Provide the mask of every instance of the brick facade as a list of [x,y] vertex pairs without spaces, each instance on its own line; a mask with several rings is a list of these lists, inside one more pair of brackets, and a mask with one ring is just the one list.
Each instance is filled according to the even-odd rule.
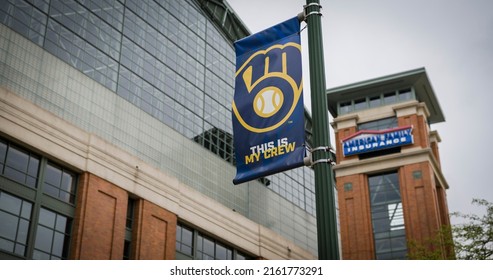
[[[77,204],[74,220],[70,259],[101,260],[122,260],[123,256],[128,199],[128,193],[121,188],[95,175],[86,172],[81,175],[78,186]],[[152,259],[158,260],[175,258],[176,225],[177,221],[176,215],[143,199],[138,199],[136,205],[132,235],[132,255],[136,259]]]
[[133,238],[135,245],[132,249],[136,259],[156,260],[175,259],[176,233],[177,218],[176,215],[150,202],[141,199],[137,202],[136,213],[135,212],[136,227],[133,232]]
[[[336,175],[336,183],[338,194],[342,259],[375,259],[375,254],[368,182],[368,173],[361,171],[363,162],[355,155],[347,157],[343,156],[341,139],[347,138],[357,132],[357,127],[353,126],[337,129],[337,119],[335,125],[336,131],[335,135],[337,164],[343,167],[347,162],[350,167],[346,167],[345,172],[352,175]],[[450,224],[445,188],[439,185],[436,172],[433,168],[433,159],[411,164],[399,164],[392,167],[386,166],[381,172],[394,171],[398,172],[407,241],[413,241],[419,243],[424,243],[435,236],[442,226]],[[414,144],[401,147],[401,154],[406,152],[406,150],[413,151],[417,149],[429,150],[429,157],[434,159],[439,168],[439,158],[437,141],[431,141],[428,124],[425,116],[418,114],[412,114],[398,117],[398,126],[413,126],[413,134]],[[379,161],[374,164],[384,163],[386,159],[373,158]],[[380,172],[374,170],[369,173],[376,174]]]
[[109,259],[122,259],[123,255],[126,215],[128,197],[127,192],[108,182],[90,173],[85,173],[80,176],[78,189],[77,206],[74,219],[71,259],[96,259],[100,260]]
[[372,234],[369,193],[367,178],[364,174],[357,174],[338,178],[337,179],[337,186],[340,220],[340,226],[342,250],[342,259],[372,259],[374,254],[374,246]]

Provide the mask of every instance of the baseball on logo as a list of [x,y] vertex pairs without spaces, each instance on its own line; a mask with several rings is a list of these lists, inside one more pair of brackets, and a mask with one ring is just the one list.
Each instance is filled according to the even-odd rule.
[[270,117],[274,115],[281,109],[284,99],[283,93],[280,89],[276,87],[271,86],[263,89],[255,96],[253,103],[254,110],[258,116],[266,118]]

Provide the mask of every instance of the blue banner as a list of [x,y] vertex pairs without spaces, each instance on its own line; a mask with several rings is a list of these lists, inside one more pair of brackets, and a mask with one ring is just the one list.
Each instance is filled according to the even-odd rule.
[[237,173],[232,183],[237,184],[301,166],[305,155],[304,110],[302,88],[302,66],[301,62],[300,25],[299,20],[295,17],[270,28],[235,42],[236,58],[236,67],[235,92],[232,107],[232,114]]
[[368,130],[363,130],[342,140],[343,150],[344,156],[348,156],[358,154],[370,152],[392,148],[400,146],[413,144],[412,126],[405,126],[392,129],[378,131]]

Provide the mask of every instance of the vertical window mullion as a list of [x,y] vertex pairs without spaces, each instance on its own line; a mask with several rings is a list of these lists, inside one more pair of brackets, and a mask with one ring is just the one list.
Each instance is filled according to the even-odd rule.
[[40,161],[38,172],[38,180],[36,186],[37,191],[35,195],[35,199],[33,203],[31,215],[31,221],[29,231],[28,238],[26,246],[27,246],[26,251],[27,249],[26,255],[28,259],[32,259],[33,255],[36,236],[39,220],[40,210],[42,201],[44,177],[45,167],[47,163],[47,159],[43,157]]

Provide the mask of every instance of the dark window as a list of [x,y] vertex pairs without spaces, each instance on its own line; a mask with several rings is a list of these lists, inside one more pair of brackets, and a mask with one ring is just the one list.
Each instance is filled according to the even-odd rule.
[[355,100],[354,104],[355,108],[355,111],[362,110],[368,108],[368,105],[365,98],[361,99],[359,99]]
[[369,122],[358,124],[358,130],[383,130],[397,127],[398,125],[397,119],[396,117],[393,117],[389,118],[381,119]]
[[402,101],[411,100],[412,98],[412,93],[411,89],[406,89],[404,90],[400,90],[399,93],[399,100]]
[[3,152],[1,150],[0,153],[4,153],[4,161],[2,163],[3,170],[0,171],[2,175],[17,182],[27,186],[31,188],[35,188],[37,182],[39,166],[39,157],[21,148],[12,145],[8,145],[5,142],[1,144]]
[[378,107],[381,106],[381,97],[379,96],[374,96],[369,98],[369,107],[372,108]]
[[346,101],[348,102],[341,102],[339,106],[340,106],[340,112],[338,113],[342,114],[346,114],[349,113],[353,111],[352,109],[352,105],[351,101]]
[[206,260],[230,260],[237,259],[242,260],[251,259],[251,257],[231,247],[226,245],[219,241],[198,231],[182,225],[178,223],[176,234],[176,249],[177,253],[177,257],[182,258]]
[[179,225],[177,226],[176,237],[176,249],[177,251],[187,255],[192,256],[193,254],[193,231],[190,229],[184,226]]
[[32,203],[21,199],[4,192],[0,191],[0,250],[2,250],[24,257],[26,256],[26,250],[29,226],[30,226],[31,218]]
[[370,196],[371,214],[375,246],[376,259],[405,259],[407,252],[404,219],[398,176],[398,172],[369,176],[368,181],[370,192]]
[[126,223],[125,238],[123,252],[123,259],[126,260],[132,259],[133,257],[131,247],[132,249],[132,239],[133,231],[135,216],[135,210],[136,200],[131,198],[128,199],[127,208]]
[[65,216],[49,210],[42,208],[40,210],[38,226],[37,225],[34,250],[33,255],[33,259],[55,260],[66,259],[68,254],[71,226],[71,220]]
[[44,178],[43,191],[47,194],[68,203],[74,204],[75,202],[76,186],[75,175],[61,167],[58,166],[52,163],[48,163],[45,168]]
[[45,158],[35,154],[28,150],[0,138],[0,259],[64,259],[68,258],[72,218],[75,211],[75,196],[76,174],[50,162]]
[[395,92],[392,92],[384,94],[384,104],[391,104],[396,102],[397,101],[397,97]]

